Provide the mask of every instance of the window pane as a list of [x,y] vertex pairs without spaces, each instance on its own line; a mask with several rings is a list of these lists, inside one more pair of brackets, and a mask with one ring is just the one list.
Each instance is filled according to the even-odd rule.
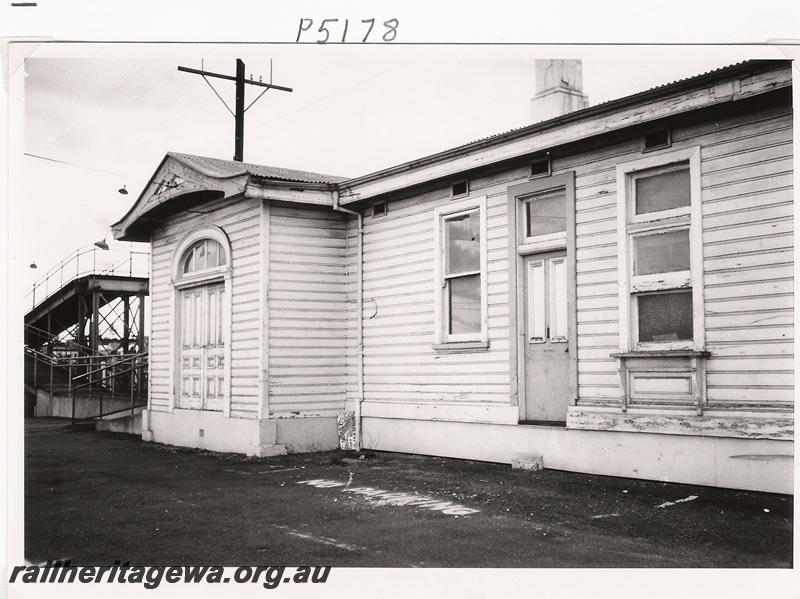
[[635,182],[636,186],[636,215],[667,210],[682,207],[689,206],[691,202],[689,168],[645,176],[637,177]]
[[690,250],[689,229],[634,237],[634,275],[641,275],[690,270]]
[[186,256],[184,264],[183,273],[186,274],[197,272],[223,265],[226,263],[226,257],[221,245],[218,242],[211,239],[203,239],[191,246],[186,252]]
[[693,339],[692,296],[692,291],[685,291],[637,296],[638,308],[639,342],[661,342]]
[[208,240],[207,245],[207,267],[211,268],[219,266],[219,260],[220,254],[219,249],[219,245],[216,241]]
[[207,242],[204,240],[199,243],[196,249],[196,254],[195,258],[196,270],[204,270],[207,268],[206,261],[206,254],[205,250]]
[[186,274],[194,271],[195,269],[194,253],[193,248],[189,248],[188,255],[185,261],[183,272]]
[[471,275],[448,280],[449,300],[449,321],[448,326],[449,334],[479,333],[481,329],[481,302],[480,275]]
[[566,231],[566,202],[565,189],[545,193],[537,196],[526,202],[527,218],[527,236],[530,237],[552,233]]
[[480,270],[480,214],[477,210],[454,217],[445,219],[445,274],[454,274]]

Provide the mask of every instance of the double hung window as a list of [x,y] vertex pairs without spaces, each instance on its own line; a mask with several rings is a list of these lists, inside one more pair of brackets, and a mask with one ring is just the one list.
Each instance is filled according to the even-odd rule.
[[620,199],[618,219],[619,231],[620,324],[622,350],[645,350],[701,349],[704,344],[702,293],[702,224],[699,177],[699,149],[691,149],[653,157],[619,166],[617,170]]
[[435,307],[436,317],[435,344],[466,342],[487,342],[486,217],[486,197],[450,202],[436,210],[435,219],[437,249]]

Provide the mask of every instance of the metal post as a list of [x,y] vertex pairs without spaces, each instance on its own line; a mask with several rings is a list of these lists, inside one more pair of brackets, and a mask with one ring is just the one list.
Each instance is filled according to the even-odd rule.
[[144,336],[145,325],[144,321],[145,315],[145,310],[144,295],[140,294],[138,297],[138,308],[139,316],[138,314],[137,347],[137,353],[142,353],[145,351]]
[[130,296],[123,296],[123,328],[122,351],[123,354],[128,354],[129,350],[130,340],[131,335],[130,334]]
[[68,364],[68,388],[69,392],[71,392],[73,387],[72,382],[72,367],[73,361],[70,357],[70,360]]
[[75,407],[76,391],[73,387],[72,394],[72,422],[74,425],[75,421],[75,411],[76,413]]
[[103,420],[103,371],[101,368],[100,373],[99,388],[99,420]]
[[85,320],[85,296],[81,293],[78,297],[78,325],[76,333],[76,341],[79,345],[84,346],[86,345],[84,337],[86,321]]
[[49,392],[51,396],[51,401],[52,403],[53,385],[53,359],[52,336],[51,313],[48,311],[47,320],[48,346],[48,352],[50,360],[49,373]]
[[132,367],[130,374],[130,398],[131,414],[133,417],[134,411],[134,379],[136,371],[136,366],[137,358],[133,358]]
[[132,276],[132,269],[133,253],[132,249],[129,253],[129,276]]
[[92,331],[91,348],[94,353],[99,353],[99,295],[97,290],[92,290]]

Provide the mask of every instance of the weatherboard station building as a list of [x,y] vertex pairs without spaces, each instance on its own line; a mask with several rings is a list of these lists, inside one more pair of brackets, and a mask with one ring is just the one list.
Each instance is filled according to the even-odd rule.
[[149,399],[141,427],[144,440],[259,456],[338,448],[337,416],[351,414],[360,447],[510,463],[540,456],[546,468],[785,493],[793,491],[793,281],[792,64],[788,61],[748,61],[588,108],[581,90],[578,61],[545,61],[533,107],[547,112],[543,121],[353,179],[168,152],[129,212],[112,227],[117,239],[151,243],[151,317]]

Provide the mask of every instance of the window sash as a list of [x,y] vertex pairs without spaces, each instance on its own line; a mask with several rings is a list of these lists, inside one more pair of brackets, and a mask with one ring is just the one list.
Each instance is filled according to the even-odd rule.
[[[519,205],[520,207],[518,217],[520,228],[520,238],[524,244],[529,244],[544,243],[554,241],[562,241],[566,244],[566,237],[567,191],[565,187],[561,186],[535,192],[523,198]],[[563,230],[556,231],[535,235],[530,235],[530,211],[533,204],[540,198],[548,198],[555,195],[560,195],[564,203],[564,226]]]
[[[534,194],[525,199],[522,203],[522,221],[524,232],[524,238],[528,240],[538,240],[560,235],[566,235],[566,190],[562,187],[539,192]],[[530,230],[533,228],[532,211],[537,202],[549,202],[555,199],[560,201],[560,209],[563,213],[549,217],[554,220],[563,221],[558,223],[559,229],[534,235]]]
[[[638,169],[628,174],[627,207],[630,223],[643,222],[683,215],[689,215],[691,211],[691,206],[694,200],[691,188],[692,165],[686,161],[679,161],[662,166]],[[637,197],[636,185],[637,180],[683,170],[688,171],[690,182],[690,205],[639,214],[636,213]]]
[[697,325],[694,310],[692,316],[692,339],[687,340],[639,341],[639,312],[638,299],[643,296],[650,295],[664,295],[672,293],[688,292],[692,293],[694,302],[694,291],[690,288],[684,289],[667,289],[654,293],[635,293],[631,294],[631,323],[633,335],[635,342],[634,346],[637,351],[658,350],[675,350],[684,349],[688,350],[695,349],[696,345]]
[[[486,196],[453,201],[434,210],[436,238],[435,243],[435,263],[436,289],[434,299],[435,327],[434,332],[434,344],[440,344],[477,341],[488,342],[488,292],[487,279]],[[477,213],[479,230],[479,268],[457,272],[446,273],[448,253],[446,225],[448,220],[471,213]],[[453,280],[469,276],[478,276],[480,289],[480,330],[476,332],[450,334],[450,285]]]
[[444,318],[443,326],[444,324],[446,338],[450,341],[463,341],[480,340],[481,328],[476,331],[472,331],[460,333],[452,333],[452,319],[453,315],[452,304],[453,283],[459,280],[477,276],[478,278],[478,288],[480,292],[482,282],[480,272],[474,274],[449,277],[443,291]]

